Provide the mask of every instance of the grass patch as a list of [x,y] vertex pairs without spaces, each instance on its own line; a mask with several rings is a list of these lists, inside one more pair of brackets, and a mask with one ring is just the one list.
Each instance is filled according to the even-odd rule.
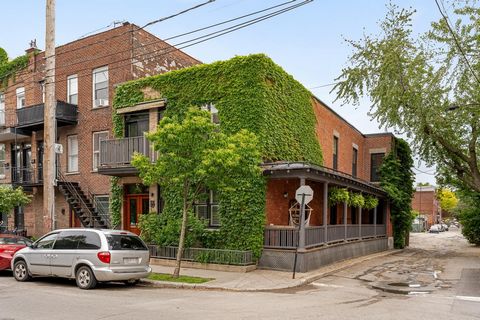
[[151,273],[147,279],[161,281],[175,282],[186,283],[197,284],[204,283],[210,281],[215,279],[209,278],[196,277],[186,276],[182,276],[182,275],[177,278],[172,277],[172,275],[170,274],[156,273]]

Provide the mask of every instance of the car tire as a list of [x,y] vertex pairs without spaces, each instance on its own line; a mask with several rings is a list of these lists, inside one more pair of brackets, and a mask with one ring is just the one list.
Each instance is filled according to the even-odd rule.
[[91,269],[87,266],[82,266],[77,270],[75,278],[77,286],[81,289],[88,290],[88,289],[92,289],[97,285],[97,281],[94,274]]
[[128,286],[134,286],[138,284],[139,282],[139,280],[137,279],[132,279],[124,281],[125,285]]
[[13,272],[14,278],[18,281],[23,282],[27,281],[31,279],[31,277],[29,273],[27,263],[23,260],[19,260],[15,262]]

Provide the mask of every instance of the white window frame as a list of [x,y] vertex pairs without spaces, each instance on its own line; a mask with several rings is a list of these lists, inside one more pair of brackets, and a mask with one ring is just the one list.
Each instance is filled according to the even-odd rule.
[[209,112],[211,116],[211,122],[215,124],[220,124],[219,115],[218,117],[219,112],[215,105],[216,104],[210,103],[206,104],[201,106],[201,110],[204,110]]
[[106,139],[110,138],[109,137],[109,131],[98,131],[92,133],[92,171],[96,172],[98,171],[98,167],[100,163],[100,137],[98,140],[98,150],[95,150],[95,140],[96,136],[100,136],[102,134],[106,134]]
[[[78,135],[70,135],[68,136],[67,137],[67,172],[70,173],[74,173],[79,172],[79,150],[78,139]],[[72,141],[76,141],[76,152],[74,155],[72,152]],[[72,163],[76,163],[76,167],[72,165]],[[73,162],[73,159],[75,159],[75,162]]]
[[[16,108],[19,109],[20,109],[26,106],[25,93],[25,89],[24,87],[20,87],[16,89]],[[23,104],[22,102],[23,100]]]
[[[104,67],[97,68],[92,71],[92,92],[93,104],[93,108],[99,108],[104,107],[109,105],[109,79],[108,66],[102,66]],[[96,96],[96,74],[99,73],[103,73],[101,72],[106,72],[107,88],[107,98],[105,99],[97,99]]]
[[[67,77],[67,103],[78,105],[78,78],[77,74],[75,74]],[[70,98],[74,95],[76,95],[77,99],[76,103],[72,103],[72,99]],[[72,83],[74,80],[76,84],[75,89],[76,90],[72,90]]]
[[41,80],[40,82],[39,80],[40,89],[41,87],[42,97],[42,103],[45,103],[46,95],[46,85],[45,80]]
[[5,126],[6,122],[5,113],[5,94],[2,92],[0,92],[0,126]]

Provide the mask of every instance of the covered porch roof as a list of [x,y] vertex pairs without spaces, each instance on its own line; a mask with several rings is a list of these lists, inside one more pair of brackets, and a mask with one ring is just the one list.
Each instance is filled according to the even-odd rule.
[[383,198],[387,196],[386,192],[378,186],[374,184],[352,176],[349,174],[338,171],[325,167],[304,162],[273,162],[262,164],[263,174],[270,179],[302,178],[314,181],[325,182],[362,191]]

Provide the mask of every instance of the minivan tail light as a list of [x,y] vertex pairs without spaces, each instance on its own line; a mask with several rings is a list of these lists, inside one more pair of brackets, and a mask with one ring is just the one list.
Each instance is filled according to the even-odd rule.
[[111,255],[110,252],[106,251],[107,252],[98,252],[97,256],[101,262],[108,264],[110,264],[111,259]]

